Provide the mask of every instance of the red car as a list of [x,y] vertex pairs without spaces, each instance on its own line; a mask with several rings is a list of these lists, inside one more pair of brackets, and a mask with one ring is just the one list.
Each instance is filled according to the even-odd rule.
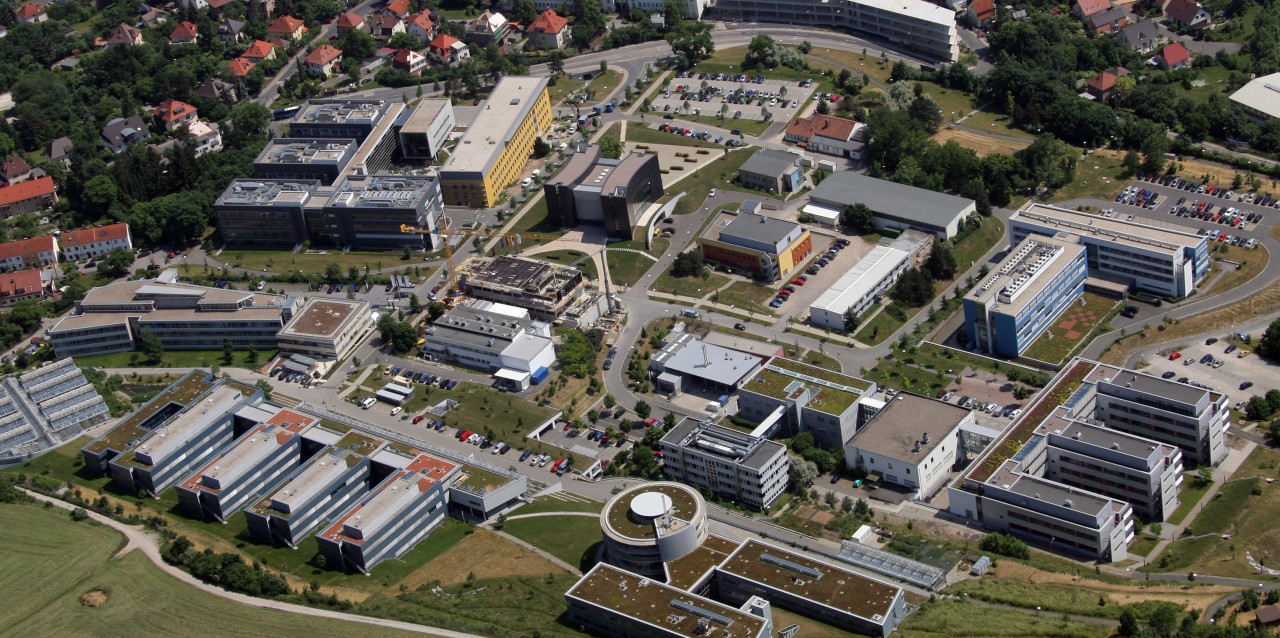
[[647,427],[654,427],[660,424],[662,420],[655,417],[648,418],[645,423]]
[[1175,360],[1179,359],[1182,355],[1180,352],[1174,351],[1176,352],[1172,352],[1169,356],[1169,360]]
[[791,283],[794,285],[798,286],[802,286],[805,284],[805,280],[797,278],[798,279],[793,279]]
[[417,424],[424,420],[425,416],[426,415],[416,415],[412,420],[412,424]]

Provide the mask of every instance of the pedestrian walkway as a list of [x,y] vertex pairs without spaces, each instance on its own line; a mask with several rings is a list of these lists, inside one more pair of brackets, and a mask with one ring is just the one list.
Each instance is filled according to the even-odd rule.
[[1214,499],[1222,487],[1237,470],[1258,445],[1252,441],[1245,439],[1246,443],[1242,449],[1230,449],[1226,459],[1213,471],[1213,484],[1201,497],[1192,511],[1179,523],[1175,525],[1165,523],[1162,527],[1162,539],[1143,559],[1146,564],[1157,560],[1169,545],[1182,537],[1183,532],[1195,522],[1196,518],[1206,505]]

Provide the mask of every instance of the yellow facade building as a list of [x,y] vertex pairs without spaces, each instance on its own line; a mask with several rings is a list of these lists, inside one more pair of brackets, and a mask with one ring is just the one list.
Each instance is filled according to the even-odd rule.
[[492,206],[499,198],[501,191],[517,179],[532,151],[536,138],[551,124],[552,116],[547,79],[524,76],[509,76],[502,79],[494,88],[479,114],[454,149],[452,154],[441,169],[440,176],[444,202],[449,205],[480,208]]

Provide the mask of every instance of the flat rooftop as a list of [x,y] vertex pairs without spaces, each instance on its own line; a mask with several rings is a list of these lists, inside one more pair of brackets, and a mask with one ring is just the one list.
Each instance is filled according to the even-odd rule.
[[[727,225],[721,228],[717,234],[721,241],[727,241],[731,243],[735,239],[752,242],[776,244],[801,227],[798,223],[770,217],[753,213],[738,212]],[[713,232],[714,225],[708,229]]]
[[455,147],[453,153],[441,168],[441,176],[451,173],[487,174],[521,125],[530,114],[534,104],[546,90],[548,79],[528,76],[506,76],[494,87],[480,112]]
[[1230,96],[1231,100],[1273,118],[1280,118],[1280,72],[1253,79]]
[[[840,208],[845,204],[863,203],[875,212],[938,228],[944,228],[977,204],[972,200],[851,172],[836,172],[824,180],[809,193],[810,200]],[[933,11],[945,12],[949,21],[954,21],[954,13],[941,7],[917,0],[894,2],[890,0],[857,0],[860,4],[881,5],[893,4],[892,13],[902,13],[899,7],[908,6],[928,7]]]
[[[961,423],[969,417],[972,411],[947,402],[902,392],[887,402],[886,406],[854,435],[848,444],[862,450],[892,458],[912,461],[926,457],[937,447],[952,436]],[[921,447],[916,451],[917,442]]]
[[297,123],[310,124],[361,124],[371,126],[381,117],[389,104],[385,101],[375,100],[341,99],[326,99],[322,100],[310,100],[304,104],[291,120],[291,124]]
[[461,464],[461,477],[454,483],[453,487],[468,492],[482,495],[509,483],[516,479],[510,476],[504,476],[477,466],[469,464]]
[[738,548],[739,543],[714,534],[709,534],[705,541],[691,553],[679,559],[665,563],[665,567],[668,578],[667,584],[683,590],[687,590],[697,584],[708,571],[722,563]]
[[260,424],[248,431],[220,455],[183,482],[184,487],[216,494],[240,481],[261,462],[274,454],[315,423],[314,419],[285,410],[268,422]]
[[[206,323],[252,321],[281,321],[286,300],[285,296],[247,291],[226,290],[180,283],[162,283],[150,280],[133,280],[113,283],[90,290],[79,303],[77,313],[64,316],[48,330],[49,335],[57,337],[58,333],[123,323],[135,317],[141,322],[199,322]],[[169,301],[172,307],[157,308],[157,302]]]
[[1096,517],[1114,510],[1118,501],[1046,479],[1013,471],[1014,461],[1008,461],[987,483],[1007,490],[1015,494]]
[[672,504],[669,511],[672,517],[687,522],[695,512],[697,505],[694,488],[672,483],[644,485],[644,489],[632,493],[632,497],[615,500],[611,507],[607,505],[603,514],[606,523],[617,533],[628,538],[643,540],[654,539],[658,536],[654,520],[638,521],[631,516],[631,500],[642,493],[657,492],[670,497]]
[[92,453],[99,454],[108,450],[123,452],[135,441],[150,433],[151,429],[143,427],[156,414],[172,405],[187,406],[212,388],[216,382],[207,372],[194,369],[172,383],[149,401],[122,419],[117,425],[84,448]]
[[1010,219],[1011,224],[1023,219],[1028,223],[1051,227],[1055,230],[1079,235],[1085,243],[1093,239],[1103,239],[1144,250],[1174,254],[1186,248],[1195,248],[1206,240],[1189,227],[1162,223],[1155,225],[1136,218],[1132,222],[1116,217],[1110,218],[1045,204],[1033,203],[1027,207],[1014,213]]
[[811,304],[811,309],[819,309],[843,313],[869,295],[885,277],[894,271],[905,261],[910,258],[910,253],[890,246],[876,246],[854,265],[852,269],[844,274]]
[[1054,237],[1029,235],[1012,250],[989,275],[966,295],[967,300],[982,304],[997,302],[1001,305],[1002,312],[1012,315],[1019,313],[1028,304],[1036,300],[1038,294],[1053,282],[1057,276],[1074,263],[1086,250],[1073,235]]
[[338,334],[342,327],[361,315],[371,313],[368,302],[339,300],[323,298],[312,298],[307,300],[302,308],[290,321],[278,335],[283,336],[295,336],[321,338],[331,338]]
[[[766,624],[764,620],[740,610],[625,571],[602,562],[598,564],[567,592],[566,596],[606,608],[669,632],[693,638],[712,636],[727,638],[758,638],[765,635]],[[710,634],[701,631],[700,620],[704,617],[712,619]]]
[[785,450],[785,446],[775,442],[711,423],[703,422],[690,418],[685,418],[663,437],[662,442],[667,444],[700,452],[718,457],[727,462],[756,470],[760,470],[772,459]]
[[1140,372],[1108,365],[1098,364],[1098,372],[1108,375],[1110,384],[1130,388],[1134,390],[1191,406],[1195,406],[1209,394],[1208,390],[1197,388],[1188,384],[1162,378]]
[[[153,465],[167,459],[182,446],[199,435],[215,422],[227,416],[243,399],[245,395],[226,384],[220,384],[212,390],[196,404],[192,404],[165,425],[147,435],[131,452],[119,457],[119,464]],[[143,460],[142,455],[150,460]]]
[[[1171,446],[1109,428],[1096,426],[1072,420],[1059,430],[1055,429],[1053,434],[1101,449],[1108,449],[1132,457],[1145,460],[1154,452],[1160,449],[1163,455],[1174,451]],[[1047,435],[1051,432],[1041,431],[1040,433]]]
[[776,177],[796,166],[799,162],[801,156],[784,151],[769,149],[763,149],[756,152],[742,164],[740,170],[751,173]]
[[773,589],[783,591],[815,603],[877,623],[884,623],[901,593],[901,588],[851,572],[833,564],[820,561],[756,539],[748,539],[718,568],[722,571],[739,576]]
[[314,191],[320,187],[320,182],[316,180],[267,180],[235,179],[216,201],[215,206],[304,207]]
[[429,176],[379,175],[375,176],[351,176],[344,179],[326,205],[331,208],[385,208],[398,209],[415,208],[428,197],[435,188],[436,178]]
[[305,468],[271,494],[254,506],[253,510],[262,515],[273,515],[287,518],[300,507],[308,502],[362,460],[368,457],[383,445],[383,441],[355,432],[348,432],[335,444],[309,461]]
[[764,365],[758,373],[744,385],[744,389],[780,400],[793,400],[803,388],[811,388],[815,395],[806,406],[829,414],[839,415],[853,405],[872,385],[864,380],[785,358],[775,357]]
[[410,462],[408,466],[385,479],[375,490],[321,534],[327,538],[361,544],[373,537],[380,531],[399,520],[403,512],[413,506],[421,494],[427,492],[456,469],[456,465],[421,453]]
[[269,141],[256,159],[254,163],[295,165],[301,164],[332,165],[340,168],[359,145],[355,139],[310,139],[276,138]]
[[499,256],[494,258],[474,257],[465,262],[460,270],[468,285],[516,290],[534,293],[541,292],[547,283],[560,279],[567,279],[581,273],[574,268],[547,263],[539,260],[513,256]]
[[430,126],[444,109],[451,106],[449,99],[421,99],[400,129],[402,133],[413,133],[426,134],[430,132]]
[[737,386],[761,364],[762,358],[752,354],[726,348],[694,338],[687,338],[677,345],[666,347],[655,358],[668,371],[691,376],[727,386]]

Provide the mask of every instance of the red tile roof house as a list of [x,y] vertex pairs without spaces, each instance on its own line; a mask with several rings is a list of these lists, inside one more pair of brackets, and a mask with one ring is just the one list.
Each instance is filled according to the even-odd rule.
[[796,117],[788,126],[784,134],[784,140],[815,152],[844,157],[859,158],[861,154],[861,133],[862,125],[854,120],[817,114],[809,118]]
[[571,29],[568,19],[558,15],[554,10],[549,9],[540,13],[525,31],[532,48],[543,50],[557,50],[563,48],[571,36]]
[[56,239],[52,235],[9,242],[0,244],[0,270],[8,271],[42,267],[56,264],[58,256],[58,247]]
[[167,99],[152,111],[152,115],[161,123],[166,131],[172,131],[198,120],[197,110],[195,106],[173,99]]
[[267,31],[268,35],[276,37],[286,41],[293,41],[302,37],[308,31],[302,20],[291,16],[280,16],[271,23]]
[[1104,102],[1109,99],[1114,91],[1117,79],[1117,76],[1107,71],[1105,71],[1086,82],[1086,88],[1087,92],[1099,101]]
[[269,42],[261,40],[256,40],[239,56],[255,63],[255,64],[264,60],[274,59],[276,47]]
[[36,300],[43,299],[45,292],[40,269],[30,269],[0,275],[0,307],[12,306],[20,301],[28,299]]
[[971,23],[982,26],[988,26],[994,19],[996,15],[995,5],[993,0],[972,0],[966,10],[966,14]]
[[393,14],[402,19],[408,16],[411,8],[411,4],[409,0],[389,0],[385,6],[385,11]]
[[4,160],[0,165],[0,180],[8,184],[13,184],[25,181],[31,177],[32,167],[21,156],[15,155]]
[[1163,11],[1173,24],[1192,30],[1199,30],[1210,26],[1212,19],[1211,15],[1196,0],[1169,0],[1164,7]]
[[19,23],[39,23],[47,21],[48,18],[46,10],[41,6],[34,3],[22,5],[16,12],[16,18]]
[[63,257],[65,261],[75,261],[96,258],[107,254],[116,249],[133,250],[128,224],[122,222],[95,228],[72,231],[63,234],[61,238]]
[[439,63],[446,66],[457,66],[461,61],[470,57],[469,49],[459,40],[447,34],[440,33],[429,43],[428,56]]
[[1071,12],[1077,19],[1084,20],[1093,15],[1111,8],[1111,4],[1109,0],[1077,0]]
[[341,15],[336,22],[337,36],[342,37],[352,31],[360,31],[365,30],[366,26],[364,17],[354,12],[346,12]]
[[1187,49],[1180,43],[1174,43],[1163,48],[1155,58],[1157,66],[1161,69],[1165,71],[1186,68],[1191,65],[1191,57]]
[[393,55],[392,62],[393,67],[407,73],[412,76],[419,76],[423,70],[427,65],[426,56],[408,49],[400,49]]
[[429,12],[423,10],[423,12],[411,15],[405,20],[406,32],[418,39],[421,42],[429,42],[435,37],[437,25],[431,18]]
[[5,219],[15,215],[34,212],[53,206],[57,201],[57,197],[54,182],[51,177],[45,176],[9,186],[0,187],[0,219]]
[[326,43],[317,47],[305,57],[304,61],[308,73],[314,77],[326,78],[334,74],[342,60],[342,51]]
[[199,39],[198,29],[196,25],[190,22],[183,21],[171,32],[169,44],[174,45],[178,45],[197,44]]
[[239,57],[229,61],[229,70],[231,74],[236,77],[245,77],[257,66],[254,62],[243,57]]

